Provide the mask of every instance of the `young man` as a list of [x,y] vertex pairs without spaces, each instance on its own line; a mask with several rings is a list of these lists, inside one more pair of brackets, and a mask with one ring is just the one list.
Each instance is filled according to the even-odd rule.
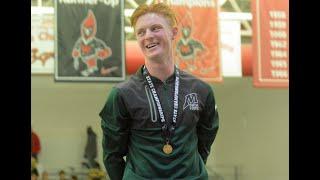
[[208,84],[180,70],[174,65],[173,48],[173,41],[178,32],[174,13],[167,5],[160,3],[149,5],[141,5],[136,9],[131,18],[131,23],[134,28],[138,43],[145,57],[145,65],[138,70],[128,81],[117,85],[112,89],[105,105],[100,113],[103,136],[103,156],[104,164],[111,179],[139,180],[148,179],[209,179],[205,165],[210,149],[218,130],[218,114],[212,89]]

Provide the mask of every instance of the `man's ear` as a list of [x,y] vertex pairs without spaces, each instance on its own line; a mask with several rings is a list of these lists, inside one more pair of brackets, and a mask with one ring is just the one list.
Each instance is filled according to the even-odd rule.
[[172,30],[172,40],[174,40],[178,33],[178,28],[177,27],[173,27]]

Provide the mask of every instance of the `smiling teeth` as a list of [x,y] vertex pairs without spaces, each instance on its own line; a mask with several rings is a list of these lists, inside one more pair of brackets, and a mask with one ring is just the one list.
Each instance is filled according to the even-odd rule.
[[150,48],[151,48],[157,45],[157,43],[153,43],[151,44],[150,44],[145,47]]

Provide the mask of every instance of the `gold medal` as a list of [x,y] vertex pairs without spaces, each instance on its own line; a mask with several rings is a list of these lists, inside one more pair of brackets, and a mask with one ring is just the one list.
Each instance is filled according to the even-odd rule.
[[171,145],[167,143],[167,145],[166,143],[163,147],[163,151],[165,154],[169,154],[172,153],[173,148],[172,147]]

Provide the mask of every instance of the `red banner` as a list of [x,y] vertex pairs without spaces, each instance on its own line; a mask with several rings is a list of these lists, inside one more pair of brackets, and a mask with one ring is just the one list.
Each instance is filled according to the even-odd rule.
[[253,78],[254,86],[259,87],[288,87],[289,81],[289,11],[289,0],[252,0],[253,28]]
[[219,54],[219,47],[218,24],[218,13],[219,7],[216,0],[180,1],[182,0],[167,0],[166,3],[170,5],[176,13],[177,17],[179,32],[177,37],[175,40],[175,60],[179,68],[196,76],[203,80],[213,82],[221,82],[222,80],[221,66]]

